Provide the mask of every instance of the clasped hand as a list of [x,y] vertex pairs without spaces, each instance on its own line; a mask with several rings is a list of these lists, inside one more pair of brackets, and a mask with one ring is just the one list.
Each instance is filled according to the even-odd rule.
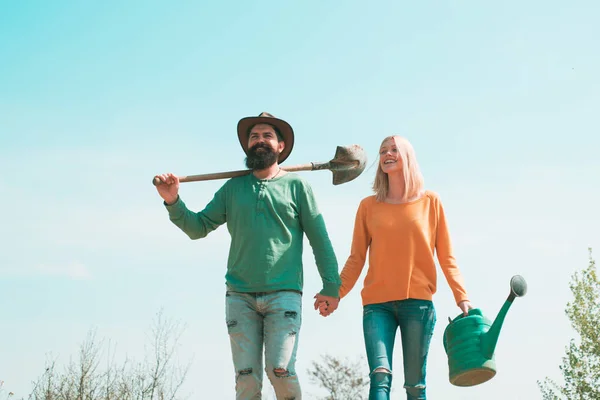
[[327,296],[318,293],[313,297],[315,298],[314,309],[319,311],[320,315],[324,317],[328,316],[335,311],[338,307],[340,299],[335,297]]

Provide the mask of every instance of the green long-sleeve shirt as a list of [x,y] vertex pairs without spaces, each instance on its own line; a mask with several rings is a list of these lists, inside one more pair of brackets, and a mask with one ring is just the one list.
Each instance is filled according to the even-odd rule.
[[319,211],[311,188],[307,182],[296,174],[289,173],[274,179],[261,181],[252,174],[230,179],[216,192],[213,198],[202,211],[197,213],[189,210],[180,197],[173,205],[166,205],[171,221],[192,239],[202,238],[226,222],[231,238],[231,242],[227,264],[226,283],[229,290],[244,292],[262,292],[288,289],[302,291],[303,285],[303,236],[305,232],[312,248],[318,270],[323,282],[322,295],[337,297],[341,281],[338,271],[338,265],[322,215]]

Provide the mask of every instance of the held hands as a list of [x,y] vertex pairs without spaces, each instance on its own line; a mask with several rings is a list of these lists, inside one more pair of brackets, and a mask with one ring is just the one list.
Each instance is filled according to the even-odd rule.
[[156,187],[159,194],[168,205],[170,205],[176,202],[178,198],[179,180],[177,176],[171,173],[166,173],[168,174],[157,175],[154,177],[160,179],[161,184],[157,185]]
[[[334,297],[322,295],[318,293],[313,297],[316,299],[314,305],[314,310],[319,310],[320,316],[326,317],[333,313],[338,307],[340,299]],[[467,316],[469,311],[474,308],[471,303],[467,300],[459,302],[458,306],[462,311],[464,316]]]
[[464,300],[466,301],[461,301],[458,305],[458,306],[461,310],[462,311],[464,316],[467,316],[469,311],[470,310],[474,308],[468,300]]
[[[320,316],[326,317],[333,313],[338,307],[340,299],[335,297],[325,296],[318,293],[313,297],[316,299],[314,305],[314,310],[319,310]],[[459,303],[458,306],[462,311],[464,316],[467,316],[469,311],[474,308],[468,299]]]
[[318,293],[313,297],[316,299],[314,305],[314,309],[316,310],[318,309],[321,316],[326,317],[335,311],[338,307],[340,299],[335,297],[327,296]]

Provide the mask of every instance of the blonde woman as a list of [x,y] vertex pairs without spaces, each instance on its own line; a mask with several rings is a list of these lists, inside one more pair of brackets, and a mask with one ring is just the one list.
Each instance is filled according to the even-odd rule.
[[[424,189],[424,183],[413,147],[406,139],[398,136],[391,136],[384,139],[380,147],[379,161],[373,188],[375,195],[362,199],[356,215],[351,253],[341,273],[342,285],[340,291],[341,299],[351,291],[362,271],[369,250],[369,266],[362,291],[364,339],[370,371],[370,400],[389,400],[392,378],[392,358],[396,333],[400,329],[403,350],[404,384],[408,400],[426,400],[426,364],[430,342],[436,321],[436,315],[432,297],[436,290],[437,275],[434,257],[435,253],[458,306],[465,315],[471,307],[460,272],[454,257],[450,237],[442,203],[436,193]],[[320,304],[321,314],[328,315],[325,304]]]

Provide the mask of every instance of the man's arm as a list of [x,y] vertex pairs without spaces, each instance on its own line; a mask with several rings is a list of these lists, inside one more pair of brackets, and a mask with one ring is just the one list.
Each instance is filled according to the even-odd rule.
[[341,281],[338,270],[338,263],[331,242],[329,238],[324,219],[317,206],[312,188],[305,182],[298,194],[300,222],[312,248],[316,264],[323,283],[323,287],[319,294],[323,295],[338,298]]
[[192,239],[198,239],[206,237],[208,234],[226,222],[226,211],[225,196],[221,188],[203,210],[197,213],[189,210],[183,201],[180,197],[171,205],[164,203],[168,211],[170,220]]
[[179,184],[178,178],[174,174],[157,175],[163,184],[158,185],[157,189],[160,195],[164,199],[164,204],[168,211],[170,220],[192,239],[197,239],[202,238],[226,222],[227,209],[226,208],[226,197],[227,183],[222,186],[215,194],[213,198],[201,212],[196,213],[189,210],[178,194]]

